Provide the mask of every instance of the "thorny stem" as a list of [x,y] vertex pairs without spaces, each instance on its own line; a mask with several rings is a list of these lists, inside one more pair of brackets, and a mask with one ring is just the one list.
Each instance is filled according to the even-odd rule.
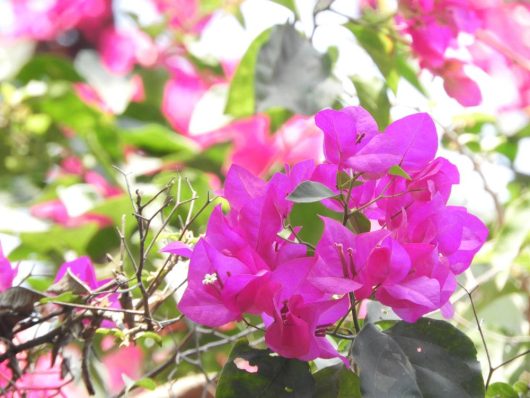
[[463,285],[459,283],[459,285],[466,293],[469,298],[471,305],[472,310],[477,326],[486,355],[489,369],[488,374],[485,385],[485,389],[487,390],[494,372],[499,369],[508,364],[519,358],[524,356],[530,354],[530,349],[518,354],[496,366],[493,366],[486,341],[484,335],[476,310],[476,309],[472,295],[473,292],[476,288],[471,291],[467,290]]

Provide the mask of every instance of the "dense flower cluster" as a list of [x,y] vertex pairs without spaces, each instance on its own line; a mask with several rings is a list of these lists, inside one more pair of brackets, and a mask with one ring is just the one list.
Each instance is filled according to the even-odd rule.
[[[315,164],[312,160],[300,162],[265,182],[239,166],[232,166],[225,181],[224,196],[231,209],[225,216],[219,206],[213,211],[204,237],[198,241],[191,256],[187,287],[178,308],[193,321],[213,327],[244,318],[245,313],[261,315],[266,327],[265,337],[268,346],[283,356],[307,360],[334,357],[339,355],[326,338],[328,328],[347,313],[350,306],[349,294],[353,293],[357,301],[372,297],[391,308],[406,321],[413,322],[426,313],[440,308],[447,315],[451,314],[450,297],[456,286],[455,276],[466,270],[487,237],[487,229],[481,221],[461,207],[446,205],[453,184],[459,183],[458,169],[444,158],[436,158],[437,138],[434,124],[428,115],[419,113],[397,120],[381,134],[373,118],[361,107],[350,107],[339,110],[324,110],[316,115],[316,123],[324,132],[325,163]],[[337,219],[322,217],[324,231],[316,247],[308,249],[309,245],[297,239],[300,227],[291,226],[289,217],[294,204],[288,197],[302,183],[312,181],[325,186],[334,193],[323,201],[324,205],[337,212]],[[176,244],[170,252],[189,257],[189,249]],[[370,228],[359,228],[359,216],[371,220]]]
[[[527,39],[529,31],[530,7],[526,2],[506,2],[502,0],[404,0],[399,2],[398,20],[402,26],[404,32],[412,37],[412,50],[419,56],[421,66],[444,78],[444,86],[448,94],[456,99],[464,106],[478,105],[481,101],[481,92],[476,82],[469,77],[465,70],[466,65],[478,66],[488,73],[501,78],[518,90],[518,101],[509,105],[523,108],[530,105],[530,75],[529,71],[530,47]],[[468,44],[461,40],[462,33],[471,36],[473,40],[467,40]]]

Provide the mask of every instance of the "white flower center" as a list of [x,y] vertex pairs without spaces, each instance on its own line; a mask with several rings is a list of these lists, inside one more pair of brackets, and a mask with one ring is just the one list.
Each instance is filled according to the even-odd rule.
[[218,280],[217,275],[216,273],[208,274],[207,272],[204,277],[202,281],[203,285],[208,285],[213,284]]

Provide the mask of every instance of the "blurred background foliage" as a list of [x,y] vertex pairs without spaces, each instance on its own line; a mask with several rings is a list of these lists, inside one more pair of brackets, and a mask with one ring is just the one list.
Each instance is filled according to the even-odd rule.
[[[20,263],[26,283],[39,291],[48,288],[57,267],[68,258],[87,254],[98,266],[97,273],[108,277],[121,243],[117,231],[125,214],[125,230],[133,251],[137,250],[138,238],[128,191],[140,190],[146,199],[179,176],[188,181],[198,197],[197,208],[207,199],[207,193],[219,191],[229,163],[239,163],[264,176],[307,155],[319,159],[321,138],[310,116],[322,108],[360,104],[373,114],[381,129],[398,117],[420,109],[432,113],[438,124],[443,154],[458,164],[463,180],[454,195],[454,203],[464,204],[489,223],[490,241],[460,282],[472,292],[493,367],[530,348],[530,130],[528,106],[509,107],[497,101],[495,89],[483,74],[477,73],[483,92],[483,104],[465,108],[446,94],[441,77],[424,66],[401,31],[395,2],[298,1],[294,0],[104,1],[100,15],[63,21],[65,26],[41,27],[34,15],[3,0],[1,11],[11,10],[11,17],[1,23],[0,78],[0,239],[11,261]],[[527,355],[496,371],[494,396],[511,397],[528,390],[530,359]],[[456,312],[453,322],[475,340],[487,373],[487,362],[467,294],[460,289],[455,296]],[[207,352],[203,360],[206,371],[216,371],[227,358],[226,347]],[[161,247],[179,229],[188,209],[184,208],[159,238]],[[175,334],[162,336],[155,351],[162,355],[186,328],[177,324]],[[195,237],[204,231],[210,208],[196,219],[192,231]],[[162,258],[153,250],[148,259],[148,273],[156,270]],[[318,220],[308,220],[302,207],[295,215],[318,233]],[[173,301],[161,310],[169,319],[178,315]],[[156,364],[158,355],[150,355],[143,364],[145,370]],[[184,374],[194,370],[193,366],[185,363],[177,372]],[[144,349],[153,350],[153,338],[143,341]],[[194,193],[182,182],[183,198]]]

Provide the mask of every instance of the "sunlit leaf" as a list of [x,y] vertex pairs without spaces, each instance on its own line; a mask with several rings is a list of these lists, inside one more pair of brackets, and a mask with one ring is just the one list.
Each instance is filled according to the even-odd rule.
[[297,186],[294,191],[287,196],[287,199],[293,202],[298,203],[309,203],[316,202],[336,196],[334,192],[324,185],[318,182],[310,181],[304,181]]
[[300,114],[312,114],[333,103],[341,90],[341,86],[331,75],[331,61],[328,56],[318,53],[306,39],[291,25],[284,25],[274,27],[268,40],[260,50],[256,67],[255,86],[256,110],[261,112],[274,107],[282,107]]

